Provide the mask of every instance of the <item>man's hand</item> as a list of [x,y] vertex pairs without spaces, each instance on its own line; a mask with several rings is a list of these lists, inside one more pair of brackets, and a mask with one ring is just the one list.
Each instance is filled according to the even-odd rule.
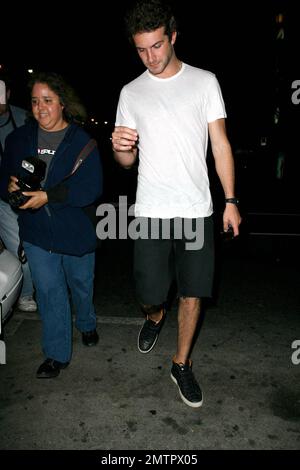
[[241,223],[242,219],[240,215],[239,211],[236,205],[234,204],[230,203],[226,204],[223,216],[223,228],[225,233],[228,230],[229,226],[232,226],[234,235],[234,237],[239,235],[239,226]]
[[138,139],[138,135],[137,130],[121,126],[117,126],[114,130],[111,138],[113,150],[116,152],[120,152],[124,151],[126,152],[131,151],[136,148],[136,146]]
[[44,205],[48,203],[48,197],[46,191],[42,191],[38,190],[40,191],[26,192],[22,192],[23,195],[30,197],[30,199],[23,205],[18,208],[20,209],[38,209]]

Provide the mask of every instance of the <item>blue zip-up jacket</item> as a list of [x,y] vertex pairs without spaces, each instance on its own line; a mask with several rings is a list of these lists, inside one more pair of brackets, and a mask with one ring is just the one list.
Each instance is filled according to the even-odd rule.
[[[38,246],[48,251],[65,254],[80,256],[95,250],[96,246],[96,233],[93,224],[83,209],[94,203],[100,196],[102,192],[102,169],[99,152],[95,147],[74,174],[65,181],[61,181],[71,172],[80,152],[91,138],[81,127],[71,123],[51,162],[43,189],[48,195],[48,204],[36,210],[18,210],[18,218],[20,233],[20,239]],[[6,201],[8,196],[7,188],[10,176],[17,176],[20,170],[22,160],[30,156],[37,156],[38,134],[38,124],[30,122],[12,132],[6,139],[5,150],[1,166],[0,187],[0,196]]]

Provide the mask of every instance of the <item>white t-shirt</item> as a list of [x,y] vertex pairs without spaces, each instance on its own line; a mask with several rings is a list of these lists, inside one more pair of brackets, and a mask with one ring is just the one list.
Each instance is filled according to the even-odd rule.
[[179,72],[170,78],[162,79],[151,74],[148,70],[124,87],[121,92],[117,111],[116,126],[125,126],[137,130],[139,137],[138,147],[139,153],[138,183],[135,208],[135,215],[154,218],[166,218],[181,217],[192,218],[209,216],[212,212],[212,203],[207,172],[206,157],[208,141],[208,123],[227,116],[219,84],[214,74],[183,63]]

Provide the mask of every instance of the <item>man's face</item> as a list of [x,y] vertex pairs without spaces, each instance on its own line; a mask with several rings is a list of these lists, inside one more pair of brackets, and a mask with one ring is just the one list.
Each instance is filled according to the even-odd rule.
[[133,40],[138,53],[142,61],[151,74],[164,78],[168,77],[168,67],[174,55],[174,51],[173,46],[176,39],[176,32],[172,33],[171,41],[165,33],[165,27],[161,27],[153,31],[138,33],[133,36]]

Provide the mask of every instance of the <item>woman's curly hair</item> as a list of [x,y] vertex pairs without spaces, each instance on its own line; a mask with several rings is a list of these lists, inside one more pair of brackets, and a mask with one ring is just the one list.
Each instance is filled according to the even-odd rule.
[[138,33],[145,32],[151,32],[163,26],[165,27],[165,33],[171,40],[171,35],[177,28],[176,21],[172,11],[171,5],[168,1],[160,0],[137,0],[125,15],[125,24],[127,33],[130,41],[132,42],[132,36]]
[[47,85],[53,92],[59,96],[60,102],[64,107],[63,112],[64,119],[68,122],[81,122],[86,120],[87,114],[86,110],[80,100],[75,91],[65,80],[62,76],[56,73],[52,72],[37,72],[32,75],[29,81],[28,85],[31,93],[32,92],[33,86],[37,83],[42,83]]

